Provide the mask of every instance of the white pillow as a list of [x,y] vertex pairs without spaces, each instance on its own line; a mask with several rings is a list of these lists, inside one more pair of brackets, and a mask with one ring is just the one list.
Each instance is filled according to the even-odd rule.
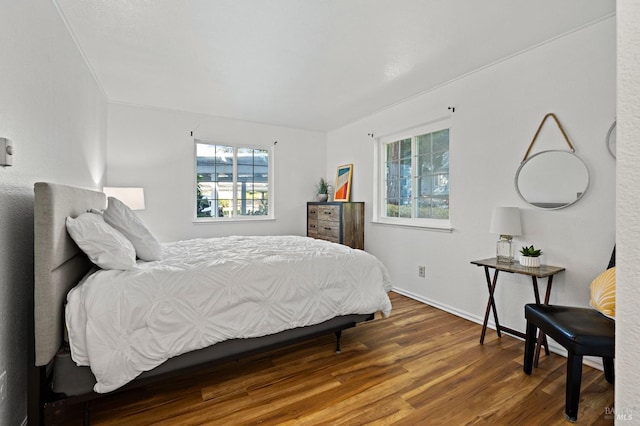
[[88,212],[82,214],[76,218],[66,217],[66,227],[68,232],[71,237],[92,262],[103,269],[130,270],[136,266],[135,254],[135,250],[131,242],[119,232],[104,222],[102,215]]
[[112,197],[108,197],[108,206],[103,215],[105,222],[121,232],[133,245],[139,259],[146,261],[151,261],[160,260],[162,256],[162,248],[160,244],[145,225],[129,207],[116,198]]

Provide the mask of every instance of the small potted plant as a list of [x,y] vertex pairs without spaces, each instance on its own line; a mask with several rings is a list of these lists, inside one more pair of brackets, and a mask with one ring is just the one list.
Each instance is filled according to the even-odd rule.
[[316,186],[316,197],[317,201],[324,202],[328,201],[328,184],[327,182],[322,176]]
[[520,254],[519,261],[520,264],[526,267],[540,267],[540,256],[543,254],[541,249],[535,249],[533,245],[529,246],[529,247],[525,246],[520,250]]

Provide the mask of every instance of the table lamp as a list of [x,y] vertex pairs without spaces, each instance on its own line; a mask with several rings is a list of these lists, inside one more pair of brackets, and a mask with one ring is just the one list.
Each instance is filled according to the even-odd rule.
[[505,263],[513,263],[514,259],[512,242],[513,236],[518,236],[522,234],[520,215],[518,207],[494,207],[490,225],[490,233],[499,234],[500,236],[496,245],[496,257],[498,262]]

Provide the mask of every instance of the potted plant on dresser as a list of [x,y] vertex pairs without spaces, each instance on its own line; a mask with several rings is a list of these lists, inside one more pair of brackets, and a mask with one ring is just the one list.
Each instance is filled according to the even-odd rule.
[[529,246],[529,247],[525,246],[520,250],[520,254],[519,261],[520,264],[526,267],[540,267],[540,257],[542,254],[542,250],[538,249],[535,249],[533,245]]
[[317,201],[322,202],[326,202],[328,199],[328,184],[327,182],[322,176],[316,186],[316,197]]

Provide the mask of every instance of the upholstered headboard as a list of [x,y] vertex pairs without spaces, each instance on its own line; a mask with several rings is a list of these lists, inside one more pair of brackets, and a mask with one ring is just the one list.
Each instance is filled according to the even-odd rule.
[[34,187],[35,194],[34,205],[34,304],[35,360],[36,366],[47,365],[54,356],[62,344],[64,324],[64,305],[68,291],[88,272],[92,264],[67,234],[65,222],[67,216],[75,217],[91,208],[105,210],[107,201],[104,193],[62,185],[47,183],[36,183]]

